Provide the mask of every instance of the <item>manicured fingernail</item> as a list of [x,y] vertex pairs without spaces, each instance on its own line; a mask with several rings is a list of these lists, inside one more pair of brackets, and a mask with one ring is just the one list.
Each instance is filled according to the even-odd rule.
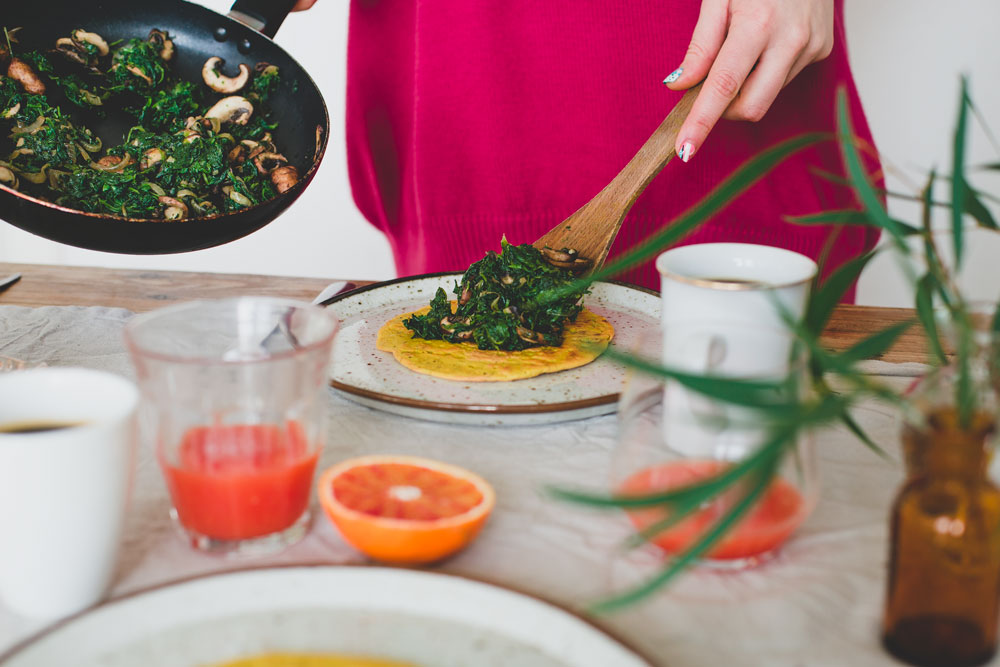
[[677,154],[677,155],[683,162],[688,163],[694,152],[694,145],[690,142],[684,142],[681,147]]
[[672,72],[664,79],[663,84],[669,84],[673,83],[678,80],[683,73],[683,67],[679,67]]

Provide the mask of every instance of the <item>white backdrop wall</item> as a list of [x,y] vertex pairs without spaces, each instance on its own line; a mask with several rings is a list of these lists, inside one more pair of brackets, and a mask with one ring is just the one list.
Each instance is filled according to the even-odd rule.
[[[995,33],[1000,23],[1000,2],[993,0],[846,0],[849,45],[855,74],[878,145],[891,167],[888,177],[889,189],[910,192],[922,182],[922,170],[934,165],[947,168],[959,73],[970,74],[974,100],[998,134],[1000,128],[1000,49]],[[290,17],[279,33],[277,40],[313,74],[329,105],[332,123],[331,147],[314,183],[286,214],[254,235],[218,248],[172,256],[125,256],[81,250],[49,242],[6,225],[0,225],[0,261],[331,277],[382,279],[395,275],[389,248],[383,237],[366,223],[353,205],[347,182],[343,137],[347,0],[321,0],[312,11]],[[964,281],[976,297],[1000,297],[1000,240],[986,234],[972,233]],[[880,305],[909,305],[910,292],[890,256],[877,259],[861,279],[859,302]],[[1000,160],[981,131],[975,132],[971,160]],[[915,209],[908,202],[892,201],[891,212],[898,217],[914,219]],[[225,12],[229,0],[200,0],[203,5]],[[1000,180],[978,182],[1000,193]]]

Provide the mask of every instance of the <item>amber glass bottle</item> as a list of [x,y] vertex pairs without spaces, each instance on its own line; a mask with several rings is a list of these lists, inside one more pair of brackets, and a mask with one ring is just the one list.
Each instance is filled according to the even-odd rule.
[[994,411],[981,409],[962,421],[953,405],[939,405],[922,412],[922,419],[903,428],[903,444],[908,476],[894,503],[891,521],[891,544],[887,601],[883,623],[883,643],[891,654],[914,665],[958,667],[983,664],[996,653],[1000,599],[1000,491],[987,477],[991,440],[995,427]]

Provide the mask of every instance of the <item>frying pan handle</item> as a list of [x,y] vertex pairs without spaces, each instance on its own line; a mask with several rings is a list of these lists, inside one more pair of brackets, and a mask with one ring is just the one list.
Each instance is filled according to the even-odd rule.
[[247,25],[268,37],[273,38],[281,25],[296,3],[296,0],[235,0],[229,13],[229,17]]

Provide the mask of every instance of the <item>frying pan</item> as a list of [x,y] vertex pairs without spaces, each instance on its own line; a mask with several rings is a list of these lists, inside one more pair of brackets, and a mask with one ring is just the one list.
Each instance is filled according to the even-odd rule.
[[[14,52],[53,48],[55,40],[81,27],[101,35],[108,42],[136,37],[144,40],[153,27],[169,32],[177,50],[170,68],[182,78],[200,82],[203,63],[213,55],[225,59],[224,73],[234,75],[240,63],[268,62],[281,68],[282,84],[270,101],[278,127],[273,133],[277,147],[301,173],[300,181],[291,189],[267,202],[234,212],[202,218],[173,221],[138,219],[78,211],[50,203],[0,185],[0,218],[24,230],[55,241],[87,249],[130,254],[162,254],[184,252],[216,246],[248,235],[275,219],[300,196],[314,176],[327,147],[330,120],[322,96],[307,72],[271,39],[296,0],[236,0],[228,17],[183,0],[27,0],[19,2],[4,2],[0,25],[10,28],[22,26]],[[112,112],[101,118],[64,103],[63,108],[100,136],[106,146],[119,145],[134,120]],[[53,87],[49,87],[50,100],[61,101]]]

